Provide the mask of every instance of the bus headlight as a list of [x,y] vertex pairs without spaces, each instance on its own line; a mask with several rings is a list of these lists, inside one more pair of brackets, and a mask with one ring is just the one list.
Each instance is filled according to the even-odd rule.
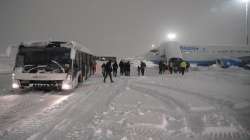
[[72,84],[69,82],[63,82],[62,85],[62,90],[68,90],[72,89]]
[[21,88],[20,87],[20,86],[18,82],[16,81],[15,80],[12,84],[12,88],[15,89]]

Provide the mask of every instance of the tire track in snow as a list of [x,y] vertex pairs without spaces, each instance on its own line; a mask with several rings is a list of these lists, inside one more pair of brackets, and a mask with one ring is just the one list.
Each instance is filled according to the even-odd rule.
[[[46,105],[47,108],[43,108],[43,111],[36,114],[26,114],[30,116],[29,117],[23,120],[17,122],[8,128],[8,133],[4,135],[2,139],[15,139],[24,140],[28,138],[28,137],[37,133],[41,131],[44,131],[44,129],[48,129],[52,124],[54,124],[56,117],[62,115],[63,112],[65,108],[67,108],[71,105],[72,105],[82,99],[83,98],[77,98],[74,96],[72,96],[74,102],[69,102],[66,104],[58,104],[53,107]],[[85,94],[88,94],[90,92],[90,88],[89,90],[85,91]],[[40,135],[36,135],[37,138]],[[74,95],[74,93],[71,94]],[[63,95],[62,99],[64,97]],[[1,140],[1,136],[0,138]]]
[[216,98],[209,96],[196,92],[190,91],[183,89],[175,87],[173,87],[168,85],[164,85],[153,83],[155,84],[144,82],[135,82],[139,84],[151,86],[158,87],[170,90],[181,93],[186,95],[187,94],[194,96],[206,101],[208,103],[212,105],[216,104],[220,106],[219,108],[221,108],[221,106],[224,106],[230,108],[234,105],[228,101]]
[[[227,102],[220,99],[216,99],[216,98],[205,95],[198,93],[177,88],[166,85],[155,84],[144,82],[137,81],[134,83],[136,83],[143,86],[144,89],[146,85],[155,87],[159,87],[165,89],[171,90],[179,93],[184,94],[184,96],[190,95],[196,97],[197,97],[202,100],[203,100],[209,104],[215,106],[217,110],[218,111],[222,111],[225,117],[226,116],[233,124],[238,125],[239,125],[239,119],[237,122],[237,112],[231,108],[232,105]],[[224,128],[222,127],[217,129],[213,129],[214,131],[211,131],[208,132],[204,134],[206,136],[216,138],[224,138],[235,137],[239,139],[244,138],[250,138],[250,133],[246,130],[242,128],[240,127],[242,126],[236,126],[237,128],[237,130],[233,128],[226,127]],[[191,119],[191,122],[196,122],[194,121],[200,120],[201,121],[198,116],[193,113],[189,111],[189,115],[190,114],[192,115],[187,118]],[[196,126],[197,128],[197,124],[196,123],[193,127],[197,130],[199,130],[198,133],[202,132],[201,130],[208,131],[205,129],[201,127],[203,126],[202,124],[203,122],[198,123],[202,126],[198,127],[200,129],[195,128]],[[227,129],[231,131],[224,132],[225,129]],[[146,89],[148,90],[155,91],[155,90],[150,89]],[[235,117],[230,117],[233,115]],[[220,131],[216,131],[214,130],[218,130]]]
[[[108,109],[108,106],[111,101],[121,92],[127,83],[128,82],[118,82],[118,80],[116,85],[116,83],[110,85],[110,86],[106,87],[106,84],[100,84],[96,90],[91,92],[90,96],[89,96],[84,100],[82,100],[72,106],[69,107],[72,109],[66,109],[68,110],[63,117],[59,119],[61,121],[58,121],[52,125],[52,127],[48,129],[39,135],[38,140],[43,139],[57,139],[59,138],[63,140],[64,139],[76,139],[91,138],[94,133],[94,129],[89,127],[89,126],[96,115],[100,114],[104,111]],[[61,122],[65,120],[66,119],[71,121],[71,122],[67,124],[65,124],[66,126],[60,130],[57,129]],[[77,113],[78,114],[74,114],[72,113]]]
[[167,107],[169,104],[169,103],[173,104],[173,106],[177,107],[177,110],[183,112],[181,113],[188,112],[189,110],[189,109],[186,105],[181,102],[180,102],[174,98],[166,94],[163,94],[159,92],[156,90],[151,89],[136,85],[137,84],[132,84],[134,85],[130,85],[130,88],[141,93],[143,93],[151,96],[158,99],[159,100],[163,101],[163,104],[164,102]]
[[51,118],[49,122],[45,122],[47,123],[45,124],[50,123],[49,126],[48,126],[42,130],[40,130],[39,135],[37,135],[35,140],[43,140],[50,139],[51,135],[57,137],[53,139],[62,139],[61,133],[64,133],[65,136],[68,125],[72,125],[71,123],[74,121],[73,118],[74,115],[80,113],[76,110],[80,103],[85,101],[89,98],[100,88],[101,88],[100,86],[96,86],[92,88],[91,88],[86,92],[84,93],[88,96],[80,97],[79,98],[77,94],[83,94],[81,93],[76,93],[73,100],[71,100],[69,104],[65,107],[60,110],[56,110],[59,111],[58,114],[54,114],[54,116],[50,116]]
[[[29,115],[34,114],[40,111],[55,99],[59,97],[55,95],[48,97],[47,95],[40,92],[38,92],[34,94],[33,93],[22,95],[18,95],[18,98],[11,102],[12,105],[11,106],[8,110],[0,114],[0,122],[1,126],[0,127],[0,131],[2,128],[2,130],[21,120],[29,117]],[[8,104],[7,102],[4,104]]]
[[[212,106],[216,107],[216,110],[221,110],[229,116],[233,115],[233,116],[237,117],[237,112],[232,108],[233,106],[233,104],[228,101],[220,99],[206,95],[196,92],[190,91],[183,89],[166,85],[156,84],[154,82],[154,84],[143,82],[135,82],[142,85],[145,85],[157,87],[165,89],[174,91],[184,95],[185,96],[189,95],[192,96],[197,97],[202,100],[211,105]],[[234,121],[232,122],[237,123],[237,121],[233,119],[230,121]]]
[[[182,123],[183,127],[181,130],[177,130],[179,131],[184,135],[189,136],[193,135],[193,134],[189,128],[190,128],[189,123],[188,124],[186,118],[189,118],[190,112],[190,108],[183,103],[179,101],[173,97],[168,95],[169,94],[164,94],[156,90],[151,89],[140,86],[136,85],[138,84],[132,84],[134,85],[130,85],[130,87],[131,89],[139,92],[142,93],[146,94],[152,97],[158,99],[156,100],[162,101],[165,105],[167,108],[170,101],[175,107],[176,105],[176,110],[178,114],[182,116],[183,124]],[[169,114],[169,112],[166,112],[166,114]],[[164,133],[160,135],[166,135]]]

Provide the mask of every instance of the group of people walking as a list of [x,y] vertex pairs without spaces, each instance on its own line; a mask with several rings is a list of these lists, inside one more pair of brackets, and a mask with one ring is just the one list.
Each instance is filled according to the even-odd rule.
[[112,76],[112,72],[114,77],[118,76],[117,75],[118,68],[120,68],[120,74],[121,76],[125,75],[126,76],[130,76],[130,72],[131,70],[130,65],[130,61],[126,61],[122,60],[119,62],[119,66],[116,60],[112,64],[112,62],[110,59],[107,63],[103,63],[101,67],[102,67],[102,74],[104,78],[104,83],[105,83],[108,76],[110,77],[110,81],[113,83],[114,82]]
[[[110,59],[107,63],[103,63],[101,67],[102,67],[102,74],[104,78],[104,84],[106,81],[107,77],[110,77],[110,80],[113,84],[113,78],[112,76],[116,77],[118,72],[118,67],[120,70],[120,75],[123,76],[130,76],[131,70],[130,65],[130,61],[127,61],[121,60],[118,65],[117,61],[113,61],[113,63]],[[168,70],[170,74],[177,73],[184,75],[185,72],[189,70],[190,65],[188,62],[181,59],[170,59],[168,64],[161,60],[159,63],[159,74],[163,74]],[[137,67],[138,76],[144,76],[145,72],[146,64],[145,62],[141,61],[139,65]]]
[[181,59],[171,59],[168,64],[168,65],[161,60],[159,63],[159,74],[164,74],[165,72],[165,70],[169,70],[170,75],[171,74],[175,73],[179,73],[183,75],[184,75],[185,72],[188,71],[188,70],[190,66],[190,64],[188,62]]
[[137,68],[138,74],[139,77],[141,75],[144,76],[146,65],[146,63],[142,61],[141,60],[140,65],[139,64]]
[[131,69],[130,66],[130,61],[127,61],[121,60],[119,64],[120,71],[120,75],[123,76],[123,75],[128,76],[130,76]]

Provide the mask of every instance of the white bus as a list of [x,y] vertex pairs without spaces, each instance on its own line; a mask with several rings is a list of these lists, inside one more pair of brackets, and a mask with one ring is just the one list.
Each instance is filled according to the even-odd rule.
[[88,78],[91,74],[91,65],[94,60],[93,54],[85,47],[76,42],[67,42],[54,41],[50,42],[42,42],[22,43],[18,46],[15,64],[12,75],[12,89],[22,89],[28,87],[41,88],[39,89],[48,88],[55,88],[61,90],[67,90],[74,89],[79,83]]

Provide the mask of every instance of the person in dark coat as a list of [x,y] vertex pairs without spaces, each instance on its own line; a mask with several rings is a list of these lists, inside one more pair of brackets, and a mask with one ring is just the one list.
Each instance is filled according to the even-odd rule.
[[102,74],[104,78],[106,74],[105,69],[106,64],[104,62],[101,66],[102,70]]
[[159,74],[163,74],[163,66],[164,68],[163,62],[164,61],[160,60],[159,65]]
[[129,76],[129,69],[130,65],[128,60],[127,62],[124,62],[124,72],[125,76]]
[[169,65],[168,68],[171,75],[173,72],[173,62],[171,61],[169,61]]
[[164,62],[163,61],[162,70],[162,74],[164,74],[167,68],[167,64]]
[[138,76],[140,76],[141,70],[141,68],[139,64],[137,67]]
[[180,68],[179,66],[179,62],[176,60],[177,61],[173,61],[173,70],[175,74],[179,72]]
[[110,60],[106,63],[105,67],[105,71],[104,84],[106,81],[107,76],[111,77],[110,78],[111,83],[113,83],[114,82],[112,78],[112,67],[111,60]]
[[127,64],[127,76],[130,76],[130,61],[128,61]]
[[188,72],[190,67],[190,63],[187,61],[186,60],[187,65],[186,70],[186,72]]
[[146,63],[142,61],[141,62],[140,66],[141,68],[141,72],[142,76],[144,76],[146,65]]
[[120,75],[124,75],[124,63],[122,59],[119,64],[120,71]]
[[125,76],[129,76],[130,74],[130,62],[128,61],[126,62],[124,62],[124,72]]
[[116,77],[117,76],[117,72],[118,66],[117,62],[115,61],[112,66],[113,68],[113,76]]

